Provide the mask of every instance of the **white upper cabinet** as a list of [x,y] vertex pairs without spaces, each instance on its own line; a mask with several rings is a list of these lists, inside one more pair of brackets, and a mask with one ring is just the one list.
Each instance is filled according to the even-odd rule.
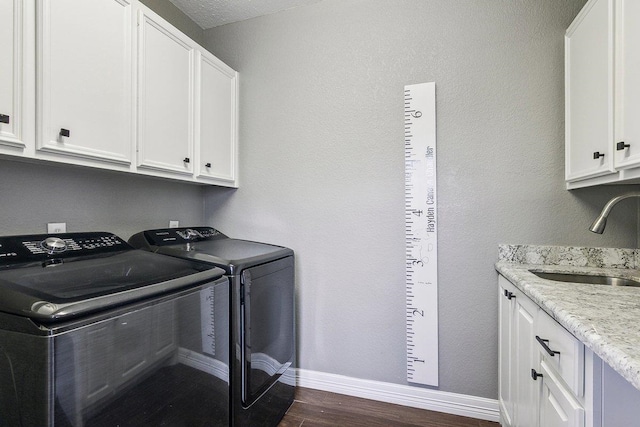
[[616,19],[617,27],[616,50],[617,54],[616,63],[616,125],[615,148],[615,166],[621,169],[640,166],[640,28],[638,24],[640,17],[640,2],[636,0],[618,0],[616,8]]
[[146,9],[139,11],[138,26],[138,167],[143,168],[189,175],[193,174],[194,108],[194,62],[195,50],[194,43],[156,14]]
[[637,183],[640,176],[640,31],[637,24],[640,19],[640,3],[636,0],[589,0],[567,31],[565,41],[566,177],[568,189],[608,183]]
[[238,77],[236,72],[194,42],[146,7],[140,6],[138,21],[138,102],[137,125],[138,170],[162,176],[189,176],[199,182],[237,187],[237,107]]
[[137,0],[0,0],[0,109],[0,154],[148,175],[196,183],[238,187],[237,113],[238,107],[238,74],[206,50]]
[[32,40],[28,40],[25,27],[26,21],[25,17],[27,5],[23,4],[23,0],[0,0],[0,39],[2,43],[0,50],[0,88],[0,152],[11,154],[23,155],[26,147],[25,136],[26,131],[25,120],[26,103],[24,74],[26,61],[28,57],[26,48]]
[[236,142],[237,126],[237,73],[212,55],[204,52],[198,54],[197,69],[199,91],[197,93],[196,133],[197,149],[199,156],[197,166],[197,177],[203,180],[220,181],[232,184],[236,182],[237,158]]
[[68,158],[95,160],[128,166],[131,162],[133,145],[132,136],[132,43],[131,39],[132,9],[130,2],[125,0],[97,0],[87,1],[67,0],[37,1],[38,37],[38,66],[37,95],[39,132],[37,147],[39,154]]
[[566,181],[572,181],[614,173],[612,147],[614,125],[613,120],[613,0],[593,0],[587,4],[567,31],[565,42],[565,64],[566,82],[565,89],[566,123]]

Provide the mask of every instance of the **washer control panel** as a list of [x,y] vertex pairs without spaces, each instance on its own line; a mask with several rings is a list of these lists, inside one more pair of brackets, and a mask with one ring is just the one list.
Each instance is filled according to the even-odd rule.
[[55,235],[0,236],[0,265],[44,260],[52,258],[63,258],[79,256],[88,256],[94,254],[132,249],[130,245],[115,235],[103,232],[94,232],[90,233],[66,233]]

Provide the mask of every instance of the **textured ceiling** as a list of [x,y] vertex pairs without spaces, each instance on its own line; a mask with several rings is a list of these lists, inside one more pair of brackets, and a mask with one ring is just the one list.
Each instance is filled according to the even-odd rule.
[[320,0],[169,0],[202,28],[206,29],[229,23],[236,22],[281,11],[291,8],[319,2]]

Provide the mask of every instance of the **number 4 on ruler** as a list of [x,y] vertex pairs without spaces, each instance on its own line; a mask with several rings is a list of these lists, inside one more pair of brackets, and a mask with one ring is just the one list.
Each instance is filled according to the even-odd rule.
[[407,378],[409,382],[435,386],[438,386],[438,353],[437,232],[436,149],[435,106],[435,83],[425,83],[405,86],[405,201],[406,257],[406,310]]

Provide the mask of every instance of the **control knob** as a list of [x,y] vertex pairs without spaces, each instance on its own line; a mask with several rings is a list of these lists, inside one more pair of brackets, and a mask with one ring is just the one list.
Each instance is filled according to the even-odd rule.
[[50,237],[41,242],[41,246],[52,253],[55,252],[62,252],[66,250],[66,243],[61,239],[57,237]]

